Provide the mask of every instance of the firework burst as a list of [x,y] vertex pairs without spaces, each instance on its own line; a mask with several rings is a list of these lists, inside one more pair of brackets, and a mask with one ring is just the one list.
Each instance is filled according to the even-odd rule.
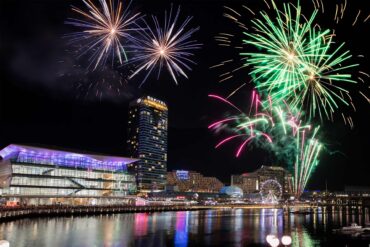
[[82,29],[82,31],[75,32],[67,36],[71,39],[71,43],[76,43],[82,46],[79,56],[90,54],[88,68],[93,67],[93,70],[106,63],[109,58],[114,62],[117,57],[118,61],[122,65],[127,59],[125,47],[127,42],[133,39],[131,32],[138,30],[134,26],[135,22],[142,17],[139,13],[132,13],[129,9],[130,3],[125,7],[121,1],[109,0],[99,0],[100,6],[96,5],[90,0],[82,0],[86,7],[86,11],[76,7],[72,7],[72,11],[76,12],[81,17],[80,19],[70,18],[66,21],[66,23]]
[[244,113],[243,111],[228,100],[216,95],[209,95],[209,97],[216,99],[230,106],[239,113],[228,116],[211,124],[208,128],[212,130],[227,130],[229,134],[226,138],[222,139],[215,147],[217,148],[231,141],[240,140],[234,156],[239,157],[248,145],[254,145],[270,151],[281,161],[285,163],[292,172],[292,191],[298,198],[302,194],[315,168],[319,162],[318,158],[322,145],[318,139],[319,126],[312,131],[312,124],[303,124],[300,119],[300,115],[296,115],[289,109],[289,105],[285,103],[279,106],[273,106],[262,109],[260,97],[254,90],[251,99],[251,105],[248,113]]
[[[265,2],[267,10],[261,11],[253,10],[249,7],[244,5],[239,9],[225,8],[224,16],[233,22],[229,32],[220,32],[215,38],[219,46],[229,48],[229,53],[236,54],[210,68],[222,68],[228,70],[219,75],[219,82],[232,81],[238,84],[229,95],[229,97],[250,83],[255,86],[264,99],[262,104],[266,105],[271,103],[279,105],[284,101],[288,104],[291,110],[302,114],[301,119],[311,120],[315,118],[334,120],[335,116],[342,115],[345,123],[353,127],[352,119],[349,115],[351,108],[355,111],[357,110],[351,96],[358,92],[367,100],[367,85],[364,76],[369,77],[368,73],[357,70],[360,64],[356,61],[361,59],[362,55],[354,56],[346,48],[345,43],[338,42],[335,29],[323,29],[316,21],[319,14],[324,13],[324,4],[313,1],[313,9],[309,15],[305,15],[299,1],[297,5],[287,3],[277,6],[274,1]],[[333,9],[326,7],[325,15],[331,15],[330,11],[335,11],[334,20],[338,23],[345,16],[352,18],[350,23],[365,23],[368,19],[360,9],[356,12],[343,14],[347,8],[347,0]],[[268,94],[271,98],[271,102],[266,101]],[[242,83],[236,78],[242,78]],[[249,79],[246,74],[250,75]]]
[[247,114],[243,113],[243,111],[226,99],[220,96],[214,95],[209,95],[210,98],[216,99],[230,106],[237,111],[238,111],[238,115],[234,115],[221,120],[215,122],[208,126],[209,129],[215,130],[220,129],[226,126],[230,129],[232,134],[219,142],[215,147],[218,148],[224,144],[236,139],[242,140],[241,141],[235,153],[235,157],[239,157],[246,148],[246,146],[254,141],[259,141],[262,139],[269,143],[273,143],[272,138],[263,130],[267,129],[266,125],[273,124],[271,117],[267,114],[262,113],[258,112],[258,106],[259,100],[257,95],[253,94],[252,102],[256,102],[255,109],[256,113],[251,116]]
[[292,109],[307,110],[311,119],[318,114],[321,119],[325,117],[331,119],[332,115],[339,107],[339,101],[347,106],[351,104],[351,98],[348,91],[342,87],[347,83],[356,83],[347,69],[357,66],[359,65],[348,62],[352,56],[349,51],[342,52],[343,44],[333,49],[334,45],[333,36],[331,30],[321,30],[314,22],[318,10],[316,9],[308,19],[302,17],[301,7],[290,4],[284,4],[281,12],[272,1],[276,14],[276,19],[271,18],[267,13],[261,12],[261,17],[252,21],[252,25],[255,32],[244,32],[248,39],[243,40],[245,44],[254,46],[257,50],[256,52],[242,52],[241,56],[246,56],[246,65],[251,66],[251,74],[257,85],[257,89],[262,93],[271,96],[273,103],[279,103],[284,99]]
[[198,31],[200,27],[187,29],[187,27],[192,18],[193,17],[187,17],[183,23],[179,25],[178,24],[180,12],[180,6],[174,14],[171,6],[169,13],[165,12],[163,27],[156,16],[152,16],[153,25],[148,24],[148,22],[144,21],[145,27],[140,29],[139,37],[135,39],[135,44],[132,49],[136,50],[132,62],[138,64],[137,68],[130,77],[131,78],[135,76],[141,72],[145,72],[145,76],[140,86],[145,82],[153,70],[157,70],[157,78],[159,78],[161,72],[165,67],[177,85],[178,81],[177,77],[180,76],[187,78],[186,70],[191,70],[190,64],[196,64],[191,58],[194,50],[199,49],[202,45],[191,39],[194,32]]

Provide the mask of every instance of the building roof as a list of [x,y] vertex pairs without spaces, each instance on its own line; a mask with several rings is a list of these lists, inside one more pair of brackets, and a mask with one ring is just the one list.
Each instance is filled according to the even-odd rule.
[[144,96],[130,102],[130,105],[138,105],[138,104],[154,108],[158,110],[165,111],[169,110],[165,102],[155,98],[151,96]]
[[258,169],[252,172],[242,173],[241,175],[244,177],[250,176],[254,176],[258,175],[259,172],[266,170],[274,171],[278,171],[289,172],[286,169],[280,166],[263,166],[265,165],[262,166]]
[[96,154],[91,154],[84,152],[74,152],[66,151],[59,149],[44,148],[32,146],[11,144],[1,150],[0,151],[0,160],[11,159],[17,157],[20,152],[24,153],[37,155],[44,156],[55,156],[67,158],[76,158],[78,157],[87,159],[94,163],[100,164],[103,163],[110,163],[110,165],[114,164],[121,165],[126,165],[138,161],[138,159],[129,158],[125,157],[117,156],[112,156]]
[[221,194],[234,195],[243,195],[243,191],[240,187],[234,186],[225,186],[221,188],[220,192]]

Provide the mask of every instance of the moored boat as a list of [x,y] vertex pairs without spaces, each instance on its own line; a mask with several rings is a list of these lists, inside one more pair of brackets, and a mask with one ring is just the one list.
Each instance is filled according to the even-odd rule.
[[368,228],[363,228],[363,227],[355,223],[353,223],[349,226],[345,226],[339,229],[334,229],[333,232],[337,233],[346,234],[350,234],[361,233]]

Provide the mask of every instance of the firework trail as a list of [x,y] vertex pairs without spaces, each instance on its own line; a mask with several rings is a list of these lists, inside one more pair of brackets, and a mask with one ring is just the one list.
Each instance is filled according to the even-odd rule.
[[349,106],[350,100],[349,91],[343,88],[348,83],[356,83],[347,69],[358,66],[358,64],[351,64],[349,60],[352,56],[349,51],[342,52],[344,44],[340,44],[336,49],[335,47],[331,30],[322,30],[314,23],[318,10],[316,9],[308,19],[303,18],[301,7],[288,4],[283,4],[283,11],[279,10],[272,0],[276,15],[274,19],[264,12],[260,13],[261,17],[251,21],[254,32],[243,32],[247,37],[243,43],[256,47],[256,52],[242,52],[241,56],[246,56],[246,65],[251,67],[251,74],[258,90],[262,93],[271,96],[273,103],[279,103],[284,99],[292,109],[297,109],[297,111],[306,110],[311,119],[317,115],[330,119],[332,115],[339,107],[339,102]]
[[239,157],[246,148],[247,144],[251,143],[253,141],[258,141],[262,138],[269,143],[273,142],[271,137],[263,131],[266,129],[266,125],[271,124],[270,120],[270,116],[266,114],[258,112],[258,96],[254,97],[252,104],[255,105],[256,112],[251,117],[244,113],[243,111],[226,99],[220,96],[214,95],[209,95],[209,97],[215,99],[224,103],[230,106],[235,110],[238,111],[238,115],[232,116],[215,122],[208,126],[209,129],[216,130],[222,128],[226,125],[231,130],[232,134],[226,138],[220,141],[215,147],[217,148],[230,141],[237,139],[241,140],[235,153],[235,157]]
[[176,84],[178,83],[177,77],[180,76],[187,78],[186,70],[191,70],[190,64],[196,64],[191,58],[195,49],[200,49],[201,45],[195,40],[191,39],[193,34],[200,29],[199,27],[186,29],[192,17],[187,17],[184,22],[178,24],[180,16],[180,6],[174,14],[172,7],[172,5],[169,13],[165,12],[164,23],[161,23],[156,16],[152,16],[152,25],[145,21],[144,20],[145,27],[139,29],[139,37],[135,38],[135,45],[131,46],[134,51],[132,61],[133,63],[138,64],[136,69],[130,77],[131,78],[144,71],[145,76],[140,86],[145,83],[150,74],[155,70],[157,70],[157,79],[158,79],[162,70],[166,68],[169,73]]
[[[351,20],[345,25],[359,26],[359,24],[368,22],[370,15],[361,9],[349,12],[346,0],[332,8],[324,7],[323,0],[313,0],[313,9],[308,16],[304,14],[299,1],[297,5],[289,3],[278,5],[273,1],[264,1],[266,5],[266,11],[256,11],[246,5],[241,7],[250,16],[246,18],[237,10],[225,6],[224,16],[236,24],[227,32],[221,32],[214,38],[219,45],[230,49],[235,55],[211,67],[229,69],[219,76],[219,82],[231,81],[239,77],[236,73],[242,73],[243,82],[225,98],[224,102],[249,83],[256,88],[260,95],[259,102],[260,107],[255,107],[254,99],[249,114],[239,112],[235,115],[230,115],[210,126],[212,129],[226,130],[233,134],[223,140],[227,142],[239,138],[247,139],[253,136],[247,131],[247,135],[242,135],[237,128],[245,120],[246,124],[256,117],[254,113],[265,114],[270,120],[265,124],[260,126],[259,130],[271,137],[272,143],[267,145],[262,142],[253,141],[252,144],[271,150],[279,161],[284,161],[293,175],[292,188],[297,198],[302,194],[315,168],[319,162],[318,158],[324,145],[318,139],[320,127],[312,125],[314,120],[334,119],[334,115],[341,115],[345,124],[353,128],[352,118],[347,114],[347,110],[356,110],[352,97],[352,93],[359,93],[368,103],[370,100],[366,93],[369,87],[366,81],[370,78],[369,73],[358,70],[360,63],[356,61],[364,58],[363,54],[354,56],[350,51],[345,49],[345,43],[338,42],[337,25],[346,17]],[[335,27],[323,28],[315,21],[320,13],[325,14],[325,18],[334,16]],[[251,78],[246,77],[247,72]]]
[[[359,80],[365,84],[363,76],[368,74],[357,70],[360,63],[354,62],[359,56],[354,57],[351,52],[345,49],[345,44],[337,41],[334,29],[323,29],[315,22],[320,11],[325,12],[323,3],[313,1],[314,9],[306,18],[303,12],[301,5],[283,4],[280,9],[272,0],[270,4],[266,2],[267,11],[255,11],[246,6],[242,6],[241,10],[248,13],[249,18],[245,18],[238,10],[226,7],[224,16],[234,23],[235,32],[225,33],[221,32],[215,38],[220,46],[233,48],[232,50],[240,55],[240,59],[226,59],[210,68],[228,68],[233,67],[219,76],[219,82],[235,79],[237,72],[245,72],[242,76],[245,80],[242,84],[236,87],[228,97],[234,94],[249,83],[254,84],[264,99],[263,104],[267,105],[266,99],[269,94],[273,104],[281,104],[283,99],[293,111],[304,112],[301,117],[310,120],[316,118],[333,120],[336,112],[344,116],[344,122],[353,123],[347,111],[352,109],[356,110],[351,94],[359,92],[365,99],[369,98],[362,92],[368,89],[359,90]],[[335,19],[342,19],[347,6],[347,1],[338,7]],[[357,11],[353,21],[362,22],[362,15],[357,14],[365,11]],[[245,77],[246,72],[250,75],[251,79]],[[358,72],[358,76],[353,75],[354,70]],[[363,22],[368,20],[365,15]],[[358,89],[353,91],[355,85]],[[240,34],[244,34],[242,39]]]
[[295,162],[294,167],[294,174],[292,178],[293,191],[297,199],[302,195],[309,179],[312,175],[315,168],[319,163],[318,156],[322,147],[322,145],[316,137],[319,127],[315,127],[313,134],[309,139],[305,139],[307,134],[307,130],[299,131],[297,134],[296,140],[297,148],[297,153]]
[[125,7],[121,1],[111,0],[99,0],[100,6],[96,5],[90,0],[82,0],[85,5],[86,9],[85,11],[79,8],[72,6],[72,11],[80,15],[80,19],[70,18],[65,22],[82,30],[68,35],[72,44],[82,45],[81,51],[79,57],[89,54],[89,63],[88,68],[93,67],[93,70],[106,63],[108,59],[111,59],[113,64],[116,57],[121,65],[128,60],[125,47],[126,43],[133,40],[132,33],[138,29],[134,24],[142,17],[139,13],[133,13],[129,10],[131,1]]
[[294,194],[298,197],[301,195],[308,181],[319,162],[318,158],[322,145],[317,138],[319,127],[316,127],[312,133],[312,124],[305,124],[299,119],[300,115],[295,115],[289,108],[289,104],[285,104],[278,106],[275,105],[267,108],[262,108],[260,96],[253,90],[251,104],[248,114],[244,112],[228,100],[222,97],[215,95],[208,96],[232,107],[238,114],[228,116],[209,125],[208,128],[212,130],[227,130],[229,134],[215,146],[217,148],[233,140],[240,140],[234,156],[239,157],[246,148],[247,145],[254,145],[270,151],[282,162],[287,163],[288,169],[292,171],[292,185]]

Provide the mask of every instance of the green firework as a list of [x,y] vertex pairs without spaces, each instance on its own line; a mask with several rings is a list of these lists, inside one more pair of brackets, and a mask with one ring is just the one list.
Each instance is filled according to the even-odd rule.
[[344,88],[348,83],[357,83],[351,77],[351,73],[345,72],[350,68],[358,65],[349,62],[352,56],[349,51],[343,51],[344,42],[336,48],[331,30],[322,30],[314,23],[318,10],[314,10],[309,18],[305,18],[300,5],[284,4],[282,10],[278,9],[276,5],[272,0],[274,9],[276,14],[274,18],[262,11],[259,18],[252,20],[253,32],[243,32],[248,37],[242,42],[255,48],[255,51],[241,53],[245,61],[245,65],[251,67],[251,74],[258,90],[265,98],[269,94],[273,105],[279,104],[284,100],[295,112],[306,111],[311,119],[317,115],[321,118],[331,118],[332,114],[338,110],[342,104],[348,106],[351,102],[349,91]]
[[283,104],[262,109],[259,95],[253,91],[252,98],[252,102],[248,113],[244,113],[242,110],[226,99],[216,95],[210,95],[208,96],[227,104],[237,111],[237,114],[230,115],[209,125],[209,129],[220,130],[226,130],[227,136],[218,143],[215,147],[217,148],[231,142],[238,143],[236,151],[236,157],[239,157],[246,148],[247,143],[259,147],[263,149],[271,151],[277,159],[287,165],[288,169],[292,171],[292,177],[291,190],[298,199],[302,194],[319,161],[318,157],[322,146],[318,138],[319,126],[313,129],[311,123],[304,123],[300,119],[300,115],[292,112],[287,105]]

